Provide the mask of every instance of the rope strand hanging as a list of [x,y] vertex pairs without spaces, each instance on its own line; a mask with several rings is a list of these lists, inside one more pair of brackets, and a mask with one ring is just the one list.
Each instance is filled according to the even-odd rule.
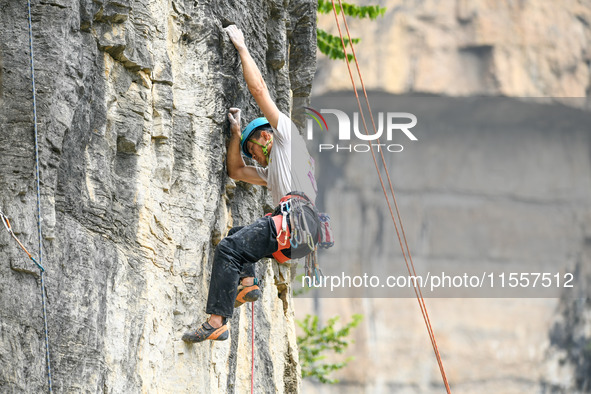
[[[409,275],[417,276],[410,252],[401,217],[391,180],[382,150],[380,152],[382,162],[388,182],[391,195],[395,206],[396,214],[402,233],[401,237],[398,226],[382,176],[375,154],[373,145],[370,145],[372,156],[380,182],[390,213],[396,232]],[[413,284],[415,293],[430,339],[447,393],[452,393],[447,379],[430,320],[420,286],[416,280]],[[369,133],[363,110],[351,68],[349,64],[347,51],[340,24],[336,7],[334,0],[332,0],[333,11],[345,57],[345,62],[347,66],[352,85],[358,105],[366,134],[369,135]],[[346,29],[349,42],[355,62],[359,79],[361,84],[369,114],[374,130],[375,135],[377,131],[366,90],[363,81],[361,72],[347,23],[341,0],[338,0],[341,15]],[[402,240],[404,238],[404,247]]]
[[[35,152],[36,187],[37,193],[37,214],[39,257],[39,264],[33,259],[40,269],[40,276],[42,303],[44,325],[46,356],[46,362],[48,378],[48,391],[52,394],[51,363],[50,358],[49,339],[46,304],[46,292],[44,276],[45,271],[42,266],[43,248],[42,237],[41,214],[40,183],[39,152],[37,118],[36,92],[34,68],[33,34],[32,31],[31,8],[30,0],[27,0],[28,22],[29,44],[30,65],[32,85],[33,111]],[[30,258],[32,259],[31,255],[27,252]]]
[[254,321],[255,315],[254,308],[255,303],[253,301],[251,304],[251,390],[251,394],[255,393],[254,392],[254,352],[255,332],[255,325]]

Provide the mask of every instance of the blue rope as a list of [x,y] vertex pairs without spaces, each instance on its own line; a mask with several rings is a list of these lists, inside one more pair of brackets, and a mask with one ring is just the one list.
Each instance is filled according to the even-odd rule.
[[[27,0],[29,40],[31,78],[32,80],[33,106],[34,127],[35,147],[36,178],[37,198],[37,214],[39,254],[39,266],[42,267],[42,258],[43,248],[42,239],[41,216],[40,180],[38,132],[37,121],[36,89],[35,84],[34,64],[33,41],[31,14],[31,5],[30,0]],[[46,293],[44,277],[44,271],[41,267],[40,274],[44,327],[45,335],[46,359],[48,379],[48,388],[50,393],[52,393],[51,366],[50,358],[48,326],[47,321],[46,298]]]
[[39,268],[41,272],[44,272],[45,271],[44,267],[39,264],[33,257],[29,258],[32,260],[34,264],[36,264],[38,268]]

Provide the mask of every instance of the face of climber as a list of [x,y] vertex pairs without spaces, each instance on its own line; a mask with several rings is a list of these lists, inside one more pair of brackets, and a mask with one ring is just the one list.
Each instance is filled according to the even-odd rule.
[[[273,142],[272,134],[266,131],[262,131],[260,137],[254,140],[252,139],[247,142],[247,148],[249,152],[252,156],[254,160],[258,162],[261,166],[266,167],[268,164],[268,158],[272,150]],[[267,154],[265,156],[265,149]]]

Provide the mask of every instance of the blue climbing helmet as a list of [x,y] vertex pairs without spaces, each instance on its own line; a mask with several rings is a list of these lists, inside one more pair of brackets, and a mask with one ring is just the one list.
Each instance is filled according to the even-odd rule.
[[268,126],[268,128],[272,128],[269,122],[265,117],[259,117],[250,122],[245,128],[242,132],[241,137],[241,143],[240,141],[242,151],[245,156],[252,159],[252,156],[246,148],[246,143],[250,137],[256,130],[262,126]]

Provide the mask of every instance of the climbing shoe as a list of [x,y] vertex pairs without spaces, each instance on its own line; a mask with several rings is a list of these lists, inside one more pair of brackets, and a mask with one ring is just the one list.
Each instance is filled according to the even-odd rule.
[[194,331],[187,332],[183,335],[182,340],[186,342],[198,343],[207,340],[211,340],[222,341],[228,339],[229,335],[229,331],[228,327],[226,323],[226,318],[223,319],[223,324],[221,327],[217,328],[212,327],[207,321],[203,323],[201,327]]
[[261,290],[258,286],[258,279],[254,277],[254,283],[250,286],[245,286],[241,284],[238,286],[238,290],[237,295],[234,306],[236,308],[242,306],[246,302],[253,302],[259,299],[262,294]]

